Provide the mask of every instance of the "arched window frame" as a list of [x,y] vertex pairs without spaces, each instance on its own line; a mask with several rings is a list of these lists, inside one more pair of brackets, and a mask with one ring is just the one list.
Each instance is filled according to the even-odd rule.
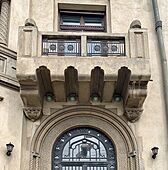
[[[75,169],[76,170],[76,167],[80,170],[85,169],[84,166],[89,168],[94,167],[98,170],[102,169],[103,170],[116,170],[116,164],[117,166],[116,157],[116,153],[114,144],[112,142],[106,135],[99,131],[95,129],[86,127],[82,127],[78,128],[72,129],[64,133],[55,141],[52,152],[52,170],[60,170],[58,169],[67,170],[71,170]],[[65,161],[66,158],[64,156],[64,150],[68,143],[69,142],[75,139],[80,138],[82,139],[77,140],[70,144],[78,143],[78,151],[82,153],[81,149],[83,141],[87,144],[97,145],[97,149],[99,149],[95,152],[99,151],[99,154],[96,153],[96,157],[91,156],[91,153],[93,150],[89,153],[87,153],[87,157],[83,158],[76,158],[74,153],[73,156],[69,154],[67,157],[69,161]],[[103,149],[105,154],[104,155],[104,159],[101,152],[102,150],[100,149]],[[81,145],[79,145],[79,142],[82,142]],[[96,139],[97,143],[93,141]],[[77,166],[75,166],[71,166],[75,164]],[[102,146],[104,148],[99,148]],[[91,139],[87,139],[87,137],[89,138]],[[68,146],[71,147],[71,145]]]

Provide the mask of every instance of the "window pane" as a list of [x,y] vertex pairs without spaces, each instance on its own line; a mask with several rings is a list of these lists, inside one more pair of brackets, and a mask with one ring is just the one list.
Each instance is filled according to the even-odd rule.
[[[105,135],[98,131],[94,129],[90,128],[76,128],[78,129],[73,129],[69,131],[68,131],[59,138],[54,145],[53,150],[53,169],[51,170],[83,170],[105,170],[109,169],[112,170],[116,170],[116,155],[114,146],[111,140],[106,137]],[[113,169],[110,167],[114,167]]]
[[62,24],[65,25],[80,25],[80,16],[76,15],[63,15],[62,18]]
[[103,17],[99,16],[84,16],[84,22],[86,26],[102,26],[103,22]]
[[60,26],[61,30],[74,30],[81,31],[79,30],[88,31],[105,31],[104,18],[104,14],[102,13],[97,13],[97,15],[94,11],[94,13],[90,12],[88,13],[86,12],[74,11],[74,14],[73,11],[67,12],[69,11],[65,11],[60,13],[61,15],[61,21]]

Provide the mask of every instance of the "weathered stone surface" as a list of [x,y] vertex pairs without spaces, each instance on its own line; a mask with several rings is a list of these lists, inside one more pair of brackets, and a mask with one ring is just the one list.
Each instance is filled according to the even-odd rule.
[[[19,92],[11,90],[6,86],[0,84],[0,96],[5,97],[0,103],[0,111],[1,115],[0,122],[0,161],[0,169],[17,170],[30,170],[29,166],[33,162],[29,160],[32,154],[38,166],[43,158],[44,169],[46,167],[51,169],[51,160],[52,144],[66,129],[81,126],[90,126],[100,129],[108,135],[116,143],[117,153],[118,170],[134,169],[140,166],[141,170],[168,170],[167,153],[167,133],[163,94],[162,89],[161,69],[159,63],[159,54],[158,45],[155,33],[152,6],[151,1],[147,0],[140,1],[138,0],[130,0],[126,1],[120,0],[115,1],[111,0],[87,0],[79,2],[78,0],[60,0],[56,1],[46,0],[34,0],[30,1],[26,0],[15,0],[10,2],[10,15],[8,41],[8,48],[17,52],[18,40],[22,39],[23,44],[20,44],[23,53],[18,53],[18,57],[23,56],[19,60],[17,70],[20,83],[27,82],[34,89],[35,96],[37,94],[35,70],[41,65],[45,65],[51,72],[51,76],[56,96],[56,101],[63,101],[61,102],[48,102],[44,101],[45,115],[43,118],[33,122],[28,120],[23,113],[23,104],[21,100]],[[109,118],[105,120],[107,108],[111,110],[115,110],[115,114],[119,115],[125,120],[122,102],[116,102],[112,101],[112,96],[115,86],[118,69],[124,66],[128,67],[133,72],[131,79],[136,81],[143,80],[153,80],[148,83],[146,100],[143,103],[143,113],[140,119],[133,123],[127,122],[132,131],[138,146],[137,157],[139,154],[139,165],[135,166],[126,166],[131,161],[135,161],[134,157],[131,157],[130,153],[134,153],[135,149],[128,149],[123,147],[127,140],[127,136],[118,135],[112,125],[116,125],[116,121],[112,120],[109,112]],[[92,10],[93,8],[100,11],[106,8],[106,14],[107,32],[63,32],[59,30],[59,7],[66,8],[69,4],[75,8],[80,5],[80,10],[87,9]],[[100,114],[91,112],[86,119],[86,111],[70,117],[72,112],[69,112],[69,116],[62,111],[59,115],[59,111],[73,105],[80,105],[87,102],[87,108],[91,107],[88,98],[90,91],[90,72],[95,66],[99,66],[104,70],[105,76],[104,101],[101,103],[94,103],[94,107],[105,108],[106,111]],[[81,57],[45,56],[41,56],[41,35],[47,34],[67,37],[71,36],[80,37],[82,42]],[[115,56],[111,57],[87,57],[86,46],[87,39],[92,37],[107,38],[113,36],[120,36],[125,37],[126,43],[126,56],[119,57]],[[66,102],[65,96],[63,71],[70,65],[76,67],[80,76],[79,91],[80,103],[74,103]],[[55,114],[55,121],[61,124],[54,125],[52,132],[45,133],[44,138],[38,138],[41,143],[41,152],[30,153],[31,148],[33,142],[32,139],[40,124],[42,125],[46,118]],[[168,17],[166,14],[168,4],[166,0],[158,1],[161,18],[163,22],[163,36],[165,41],[166,53],[168,53]],[[24,25],[26,18],[32,18],[36,21],[39,32],[37,32],[37,27],[29,26],[25,29],[25,36],[18,38],[18,27]],[[5,143],[12,142],[15,146],[11,157],[7,158]],[[158,156],[154,162],[151,156],[151,148],[156,145],[160,148]],[[31,98],[29,94],[28,86],[23,86],[23,91],[32,101],[28,99],[28,103],[33,103],[40,100],[34,98],[33,93]],[[131,22],[136,19],[140,20],[142,23],[141,29],[137,28],[131,28],[127,34]],[[4,78],[8,83],[12,81],[9,77]],[[13,65],[9,61],[9,71]],[[12,75],[16,75],[13,71],[7,72]],[[83,5],[88,5],[90,8],[83,8]],[[64,117],[63,121],[59,121],[62,115]],[[0,53],[4,55],[0,45]],[[7,57],[12,55],[10,53],[6,53]],[[149,34],[147,37],[147,30],[142,27],[147,28]],[[35,86],[30,84],[35,81]],[[124,126],[121,124],[119,130]],[[130,103],[133,103],[133,96]],[[5,47],[3,51],[8,51]],[[35,141],[35,146],[39,147]],[[49,154],[45,158],[45,153]],[[24,40],[27,46],[24,46]],[[33,44],[29,44],[32,40]],[[41,136],[40,132],[37,136]],[[37,156],[42,156],[42,159]],[[124,162],[124,165],[119,162]],[[149,65],[151,65],[151,72]]]

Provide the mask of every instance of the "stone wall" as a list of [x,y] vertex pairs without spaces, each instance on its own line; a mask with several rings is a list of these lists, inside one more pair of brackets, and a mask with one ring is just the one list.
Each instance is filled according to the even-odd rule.
[[[1,86],[0,87],[0,96],[4,98],[3,99],[0,103],[0,112],[1,116],[0,121],[0,159],[1,161],[0,165],[0,169],[5,170],[19,170],[20,168],[21,156],[22,126],[23,118],[22,107],[22,103],[20,97],[19,92],[12,89],[8,89],[7,87]],[[8,157],[6,154],[6,144],[8,143],[10,142],[15,145],[13,151],[12,155]]]
[[[151,71],[151,80],[148,84],[148,94],[143,107],[144,110],[140,120],[134,123],[127,122],[134,133],[138,144],[140,159],[140,165],[141,169],[152,170],[168,170],[168,165],[167,158],[168,148],[166,122],[162,85],[161,73],[159,55],[156,36],[154,26],[154,19],[151,1],[145,0],[131,0],[127,1],[119,0],[116,1],[112,0],[108,1],[100,0],[95,1],[91,0],[80,2],[82,5],[87,4],[105,5],[107,8],[107,15],[108,33],[122,33],[128,30],[131,22],[136,19],[140,20],[143,28],[147,28],[149,33],[149,51]],[[28,170],[30,154],[31,141],[34,134],[41,121],[42,121],[50,114],[49,111],[54,110],[58,110],[62,108],[63,103],[45,104],[46,114],[40,121],[32,122],[23,116],[22,106],[22,102],[19,95],[19,92],[9,89],[3,86],[0,86],[0,96],[4,97],[4,100],[0,101],[0,111],[1,115],[0,122],[0,169],[5,170]],[[66,1],[58,0],[41,0],[43,1],[35,0],[11,0],[10,20],[9,29],[8,47],[17,52],[18,32],[18,27],[23,26],[25,21],[28,17],[32,17],[36,21],[39,31],[48,32],[58,31],[57,22],[58,24],[58,3],[62,3]],[[167,14],[168,0],[161,0],[159,4],[161,19],[163,22],[163,30],[166,48],[168,45],[168,18]],[[11,157],[6,157],[6,143],[10,142],[12,142],[15,146]],[[117,107],[112,104],[103,103],[107,108],[111,108],[122,117],[122,112],[121,105],[117,106]],[[151,148],[158,145],[159,149],[159,153],[155,161],[151,157]],[[76,0],[67,0],[66,3],[80,3]],[[168,47],[166,50],[168,55]]]

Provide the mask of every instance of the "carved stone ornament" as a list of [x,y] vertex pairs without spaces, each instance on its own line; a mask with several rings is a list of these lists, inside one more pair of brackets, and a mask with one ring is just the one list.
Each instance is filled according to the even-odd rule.
[[125,115],[128,121],[133,122],[137,121],[140,117],[143,111],[143,109],[141,108],[125,108]]
[[141,22],[139,20],[135,20],[131,22],[133,23],[130,24],[130,28],[139,28],[140,30],[141,26]]
[[25,26],[36,26],[36,22],[31,18],[29,18],[25,20]]
[[24,113],[27,118],[34,122],[35,121],[41,117],[42,113],[42,108],[40,107],[24,107],[23,110]]
[[0,9],[1,7],[0,12],[0,44],[2,44],[7,45],[8,37],[8,26],[9,18],[10,8],[10,4],[9,0],[1,0],[0,3]]

